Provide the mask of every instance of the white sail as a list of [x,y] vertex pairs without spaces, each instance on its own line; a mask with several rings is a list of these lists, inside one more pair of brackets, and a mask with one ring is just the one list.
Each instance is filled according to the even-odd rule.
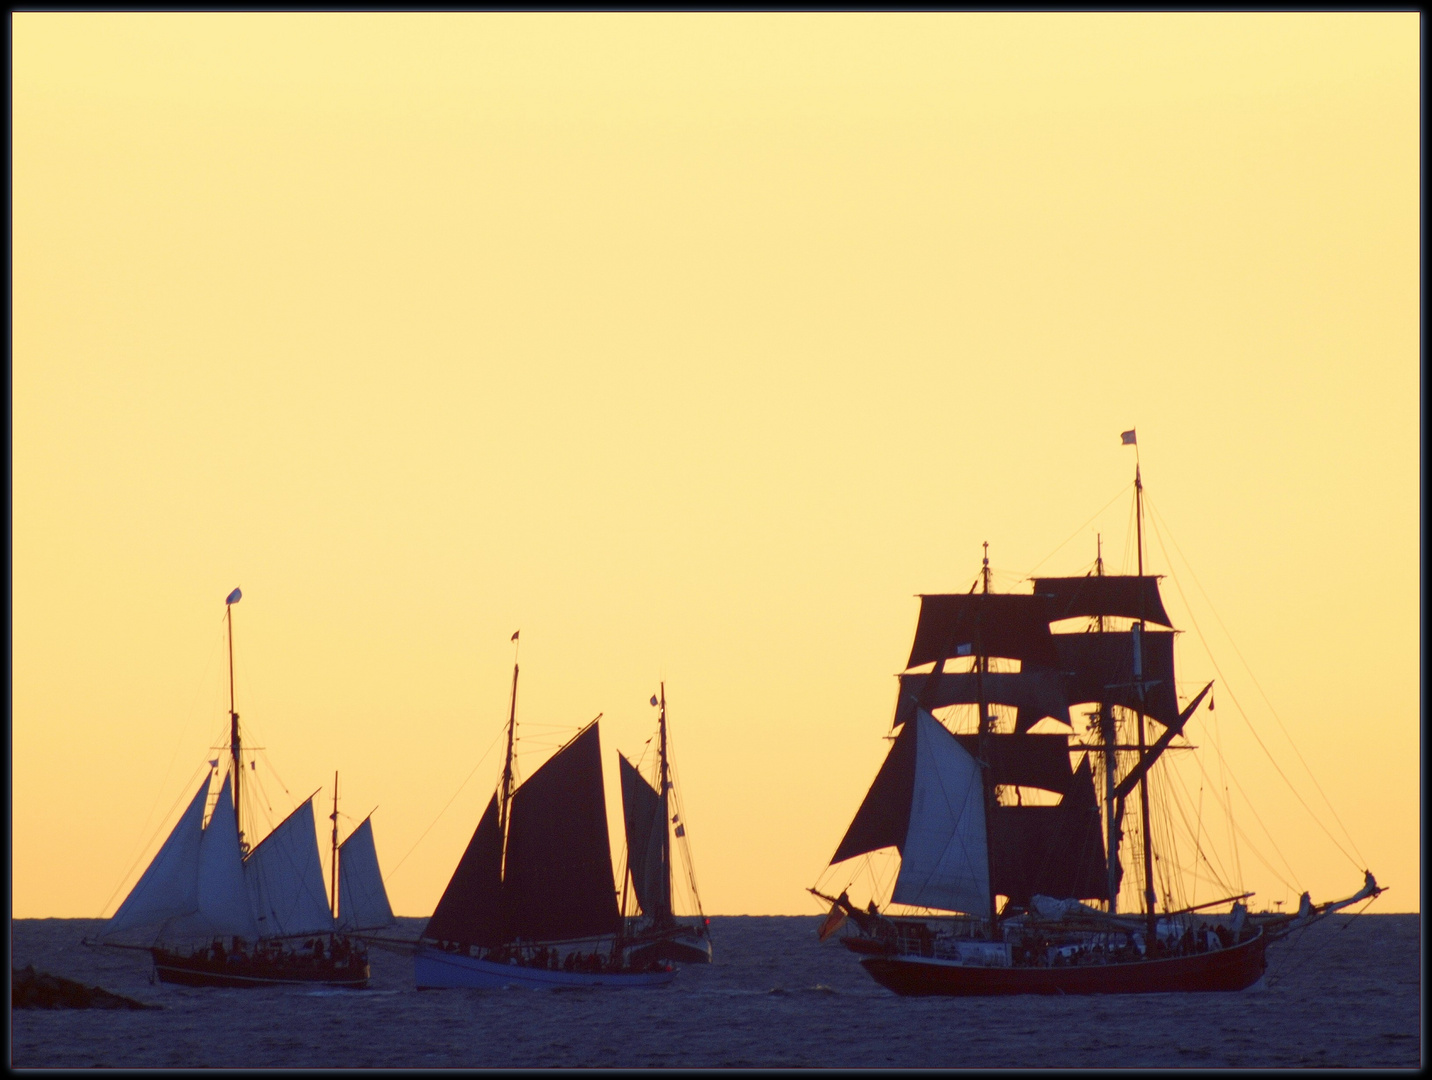
[[895,903],[983,915],[989,908],[989,876],[983,792],[979,765],[949,732],[922,708],[917,713],[916,764],[908,828],[902,852],[901,868],[892,898]]
[[278,825],[249,855],[243,864],[243,872],[260,937],[293,936],[332,932],[334,926],[328,902],[319,852],[311,797]]
[[340,846],[339,871],[338,924],[342,930],[375,929],[391,926],[396,923],[384,887],[371,826],[371,818],[367,818]]
[[243,862],[237,830],[237,822],[231,790],[231,777],[226,776],[216,807],[200,841],[198,859],[197,890],[197,912],[171,921],[164,927],[161,936],[170,941],[201,939],[216,936],[239,936],[253,941],[258,935],[244,880]]
[[194,913],[198,908],[198,873],[200,846],[203,833],[203,816],[210,780],[208,773],[193,799],[144,873],[103,929],[101,937],[108,940],[128,931],[150,928],[157,930],[166,920]]

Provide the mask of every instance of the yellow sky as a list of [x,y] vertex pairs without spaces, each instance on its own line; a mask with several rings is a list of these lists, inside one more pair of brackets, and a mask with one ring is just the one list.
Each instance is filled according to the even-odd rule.
[[516,628],[521,628],[523,769],[600,711],[604,751],[638,752],[655,727],[647,700],[664,677],[697,872],[708,913],[799,913],[879,765],[921,593],[968,588],[987,539],[998,588],[1019,589],[1028,573],[1083,573],[1101,531],[1114,568],[1125,567],[1133,454],[1117,436],[1137,424],[1148,496],[1164,528],[1148,552],[1178,626],[1181,693],[1219,675],[1217,744],[1257,811],[1237,802],[1243,883],[1262,902],[1348,895],[1362,876],[1292,794],[1249,733],[1249,722],[1332,834],[1392,888],[1375,910],[1419,909],[1419,16],[1414,14],[564,15],[21,14],[13,16],[13,904],[16,917],[109,915],[181,807],[226,715],[222,598],[236,585],[238,709],[258,746],[274,820],[341,769],[345,812],[373,820],[396,911],[430,913],[496,781]]

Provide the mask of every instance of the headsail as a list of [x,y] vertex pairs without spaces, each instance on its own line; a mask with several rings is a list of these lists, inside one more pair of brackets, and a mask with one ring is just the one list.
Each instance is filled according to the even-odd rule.
[[334,923],[328,903],[319,852],[311,796],[278,825],[246,858],[243,865],[244,875],[259,932],[264,937],[293,936],[334,931]]
[[395,920],[385,889],[378,861],[370,817],[365,819],[339,847],[339,873],[338,926],[345,931],[379,929],[394,925]]
[[198,875],[200,846],[203,833],[203,817],[211,777],[206,773],[204,781],[166,840],[139,880],[104,928],[101,936],[108,941],[131,930],[156,929],[168,920],[191,914],[198,910]]
[[508,940],[502,881],[502,838],[499,821],[498,796],[494,794],[421,936],[426,939],[457,942],[488,947],[502,944]]
[[170,940],[196,939],[234,935],[256,941],[259,934],[250,905],[238,835],[230,776],[226,776],[212,816],[201,837],[198,856],[197,893],[197,911],[170,921],[163,929],[163,936]]
[[671,914],[670,869],[662,857],[665,847],[661,844],[658,830],[666,828],[659,794],[624,756],[619,755],[628,861],[638,902],[644,914],[659,917]]

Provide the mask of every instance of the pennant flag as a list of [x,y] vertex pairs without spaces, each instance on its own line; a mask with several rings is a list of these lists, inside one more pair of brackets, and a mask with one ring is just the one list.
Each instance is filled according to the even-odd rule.
[[212,759],[208,762],[211,768],[217,768],[220,759]]
[[818,931],[818,940],[823,942],[840,929],[847,920],[847,913],[837,904],[833,904],[828,914],[822,923]]
[[1121,433],[1122,445],[1136,445],[1136,429],[1131,429]]
[[685,832],[684,825],[678,824],[673,832],[677,838],[681,838],[685,836]]
[[242,596],[240,588],[235,588],[228,596],[225,601],[226,605],[231,605],[239,601]]
[[520,631],[513,633],[510,640],[516,642],[519,638]]
[[650,704],[654,707],[658,705],[659,703],[657,696],[653,695],[650,700]]

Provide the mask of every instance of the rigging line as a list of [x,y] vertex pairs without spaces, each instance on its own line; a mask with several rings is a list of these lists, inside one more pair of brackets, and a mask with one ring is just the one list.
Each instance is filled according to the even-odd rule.
[[[1366,863],[1352,835],[1340,818],[1335,808],[1317,780],[1315,775],[1299,750],[1270,699],[1262,687],[1251,667],[1247,662],[1207,594],[1188,560],[1179,547],[1161,514],[1145,498],[1146,503],[1169,533],[1169,538],[1189,569],[1190,574],[1212,613],[1227,637],[1230,644],[1256,687],[1298,758],[1336,821],[1343,830],[1345,835],[1358,858],[1358,865],[1365,867]],[[1161,549],[1162,547],[1162,532],[1155,530],[1159,537]],[[1169,557],[1165,549],[1165,558]]]
[[[1196,826],[1194,831],[1195,849],[1194,865],[1197,866],[1200,858],[1213,874],[1213,882],[1228,892],[1237,891],[1230,883],[1231,879],[1226,868],[1221,865],[1221,859],[1218,866],[1208,857],[1208,851],[1211,850],[1216,859],[1218,852],[1212,849],[1205,849],[1201,842],[1202,802],[1205,784],[1200,780]],[[1187,787],[1182,776],[1175,771],[1177,782],[1187,795]],[[1180,801],[1179,806],[1181,816],[1183,813],[1183,805]],[[1197,898],[1191,896],[1190,903]],[[1184,822],[1187,826],[1186,814]]]
[[1062,542],[1031,568],[1026,577],[1032,577],[1038,569],[1081,533],[1125,493],[1125,488],[1121,485],[1119,491],[1106,503]]
[[494,746],[502,739],[505,733],[505,725],[494,738],[477,763],[453,795],[438,813],[438,814],[414,843],[407,853],[384,876],[385,882],[391,880],[399,869],[431,830],[472,778],[491,752]]
[[[1303,798],[1271,753],[1271,752],[1258,734],[1252,723],[1233,690],[1231,685],[1222,672],[1220,667],[1213,655],[1211,650],[1208,646],[1206,637],[1202,632],[1201,628],[1188,603],[1178,578],[1172,571],[1172,565],[1170,559],[1170,575],[1173,579],[1188,612],[1190,620],[1193,624],[1215,670],[1219,677],[1223,682],[1223,689],[1233,701],[1236,709],[1253,735],[1258,744],[1275,768],[1279,775],[1284,781],[1300,803],[1309,814],[1310,816],[1329,837],[1340,852],[1357,868],[1362,868],[1367,865],[1365,861],[1360,859],[1355,859],[1339,842],[1333,834],[1315,813]],[[1156,528],[1153,531],[1159,540],[1161,548],[1163,547],[1162,538],[1162,532]],[[1163,550],[1167,560],[1168,556],[1166,549]],[[1347,839],[1352,843],[1350,834]],[[1346,827],[1343,826],[1345,834],[1347,832]],[[1190,574],[1193,569],[1189,566]],[[1334,811],[1334,818],[1338,817]],[[1186,558],[1184,563],[1188,566]],[[1307,768],[1306,763],[1304,763],[1305,770]],[[1204,593],[1205,599],[1207,599],[1206,593]],[[1316,779],[1314,778],[1315,787],[1316,785]],[[1352,847],[1356,848],[1355,842]],[[1236,644],[1234,647],[1236,652]],[[1289,739],[1291,745],[1291,737]],[[1326,802],[1326,794],[1324,798]],[[1339,819],[1339,824],[1342,824]],[[1196,581],[1196,575],[1194,575]],[[1284,729],[1286,735],[1286,729]]]
[[[178,804],[188,798],[193,798],[186,794],[200,769],[196,768],[190,775],[183,788],[163,816],[153,832],[139,849],[132,862],[102,907],[101,912],[107,909],[145,854]],[[208,771],[207,762],[202,769]]]

